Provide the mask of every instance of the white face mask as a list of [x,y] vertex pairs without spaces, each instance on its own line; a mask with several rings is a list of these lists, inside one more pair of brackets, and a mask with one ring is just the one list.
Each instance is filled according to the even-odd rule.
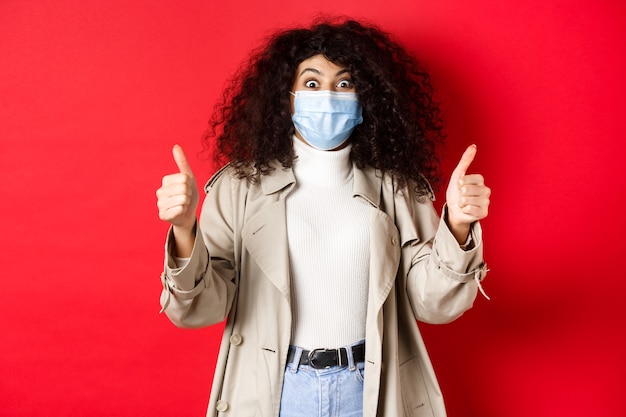
[[294,112],[292,116],[293,123],[300,134],[312,147],[322,150],[331,150],[337,148],[346,142],[355,127],[363,122],[362,113],[362,107],[358,100],[356,93],[350,92],[336,92],[326,90],[322,91],[295,91]]

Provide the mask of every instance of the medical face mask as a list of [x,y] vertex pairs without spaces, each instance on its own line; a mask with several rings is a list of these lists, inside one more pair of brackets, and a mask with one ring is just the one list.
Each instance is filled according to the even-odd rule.
[[355,93],[349,92],[324,91],[295,91],[294,110],[292,120],[297,130],[301,135],[312,147],[322,150],[332,150],[342,145],[348,138],[356,126],[362,123],[362,107]]

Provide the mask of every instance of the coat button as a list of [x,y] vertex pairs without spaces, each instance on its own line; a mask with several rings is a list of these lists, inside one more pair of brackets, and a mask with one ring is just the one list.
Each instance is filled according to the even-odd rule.
[[230,336],[230,343],[236,346],[241,344],[243,339],[242,339],[241,335],[237,334],[234,334]]
[[393,246],[397,246],[398,244],[398,240],[396,236],[393,236],[391,240],[391,242]]
[[216,410],[219,412],[224,412],[228,410],[228,402],[227,402],[223,400],[218,400],[216,404]]

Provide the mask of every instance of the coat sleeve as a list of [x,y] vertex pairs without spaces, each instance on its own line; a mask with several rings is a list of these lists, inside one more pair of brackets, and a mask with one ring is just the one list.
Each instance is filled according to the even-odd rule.
[[173,256],[173,235],[170,228],[165,247],[165,264],[161,279],[163,288],[160,299],[162,310],[177,327],[194,328],[206,326],[223,321],[227,316],[232,305],[236,290],[236,265],[234,253],[234,243],[232,197],[230,190],[230,177],[221,170],[209,182],[206,188],[207,194],[204,201],[199,221],[196,228],[196,234],[193,251],[188,263],[183,268],[177,268]]
[[483,258],[482,228],[478,222],[473,224],[470,231],[471,243],[468,250],[462,249],[443,220],[447,209],[444,205],[444,214],[439,218],[431,201],[424,198],[407,198],[400,204],[396,204],[396,209],[402,211],[405,224],[399,226],[402,242],[402,263],[406,281],[406,291],[416,319],[424,322],[438,324],[447,323],[459,317],[472,306],[482,281],[486,274],[487,268]]

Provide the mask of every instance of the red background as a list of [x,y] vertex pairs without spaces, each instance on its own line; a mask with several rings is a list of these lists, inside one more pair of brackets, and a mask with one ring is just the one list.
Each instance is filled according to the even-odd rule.
[[479,153],[472,170],[483,173],[493,190],[491,214],[484,222],[487,260],[492,271],[484,285],[493,301],[478,300],[473,310],[451,325],[422,327],[452,417],[583,416],[626,416],[626,342],[623,330],[625,277],[620,261],[624,245],[624,144],[626,6],[619,0],[526,0],[522,2],[442,0],[332,1],[101,1],[0,1],[0,255],[2,263],[0,294],[0,416],[201,416],[205,411],[221,327],[192,331],[178,330],[157,312],[165,225],[158,220],[154,193],[163,175],[176,169],[169,152],[174,143],[183,144],[202,183],[215,168],[195,156],[212,107],[226,81],[246,55],[270,30],[302,22],[321,11],[366,18],[388,30],[416,54],[430,71],[447,114],[449,139],[444,170],[449,173],[467,144],[478,143]]

